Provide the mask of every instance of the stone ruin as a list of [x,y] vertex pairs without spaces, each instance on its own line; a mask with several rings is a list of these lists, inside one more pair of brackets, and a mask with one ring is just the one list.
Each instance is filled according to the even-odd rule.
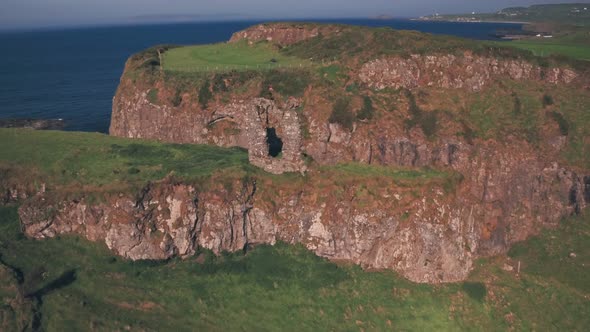
[[299,101],[293,98],[289,99],[282,108],[278,107],[275,101],[263,98],[256,98],[246,102],[234,103],[224,107],[224,111],[233,113],[233,117],[239,126],[246,139],[250,163],[267,171],[274,174],[281,174],[287,172],[306,172],[306,167],[302,155],[302,136],[299,115],[296,109],[299,107]]

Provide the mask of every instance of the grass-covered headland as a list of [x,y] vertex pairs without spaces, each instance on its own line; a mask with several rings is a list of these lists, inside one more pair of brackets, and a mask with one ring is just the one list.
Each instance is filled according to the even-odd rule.
[[173,144],[134,139],[119,138],[102,134],[53,131],[37,131],[25,129],[0,129],[0,190],[16,184],[34,186],[31,190],[39,189],[42,183],[46,184],[49,191],[63,191],[83,193],[132,192],[141,188],[148,182],[158,181],[168,177],[198,185],[204,184],[214,175],[221,174],[225,177],[256,177],[279,183],[285,182],[299,185],[306,181],[344,177],[353,182],[365,182],[369,178],[373,179],[386,178],[398,182],[427,184],[431,182],[442,184],[455,180],[457,175],[451,172],[428,169],[416,169],[385,167],[376,167],[357,163],[323,167],[316,167],[315,176],[302,176],[298,174],[271,175],[250,164],[247,151],[240,148],[223,148],[209,145]]
[[[23,328],[49,331],[124,330],[150,331],[237,330],[438,330],[504,330],[512,327],[518,330],[582,330],[590,324],[590,270],[590,217],[565,219],[560,230],[544,232],[541,236],[518,245],[507,256],[481,260],[467,282],[435,286],[414,284],[391,272],[365,271],[356,266],[334,264],[317,257],[300,246],[258,246],[244,253],[215,256],[205,251],[185,260],[131,262],[115,256],[102,244],[92,243],[74,235],[39,241],[25,238],[21,232],[16,206],[0,207],[0,331],[11,331]],[[290,174],[279,176],[265,175],[248,165],[246,151],[194,145],[185,146],[116,138],[96,134],[0,129],[0,162],[3,180],[42,180],[58,187],[76,186],[77,190],[125,190],[126,184],[157,180],[170,174],[187,181],[200,181],[219,171],[266,177],[278,184],[305,181],[300,175]],[[386,179],[421,185],[426,182],[447,181],[453,175],[431,170],[409,170],[346,164],[318,168],[319,177],[341,181],[380,182]],[[16,165],[22,172],[13,174]],[[516,273],[519,261],[521,266],[520,274]]]
[[165,71],[178,72],[225,72],[235,70],[239,71],[250,70],[262,70],[282,68],[302,68],[310,65],[310,61],[290,56],[284,55],[267,43],[259,43],[252,45],[248,45],[245,41],[234,43],[224,43],[174,48],[165,52],[162,56],[162,66]]
[[[590,323],[590,290],[588,286],[590,257],[590,219],[567,219],[560,231],[550,231],[517,246],[505,257],[481,260],[468,282],[438,286],[412,284],[391,272],[366,272],[355,266],[339,266],[317,257],[300,246],[260,246],[245,254],[235,254],[216,257],[207,252],[189,259],[163,262],[130,262],[113,256],[103,245],[70,236],[41,241],[25,239],[21,233],[15,207],[0,208],[0,262],[17,273],[0,273],[0,330],[13,331],[28,324],[44,331],[130,330],[137,331],[187,331],[202,330],[225,331],[248,330],[272,331],[363,330],[507,330],[584,330]],[[515,272],[519,261],[521,265],[520,275]],[[18,301],[19,294],[29,301]],[[509,264],[514,271],[504,271]]]

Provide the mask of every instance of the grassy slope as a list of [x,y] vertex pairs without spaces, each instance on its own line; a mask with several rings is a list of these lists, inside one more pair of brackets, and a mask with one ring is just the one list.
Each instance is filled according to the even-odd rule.
[[[92,133],[53,131],[37,131],[25,129],[0,129],[0,177],[0,186],[6,181],[17,184],[43,181],[52,187],[62,187],[77,186],[81,190],[122,190],[126,188],[135,189],[149,181],[158,181],[171,174],[177,179],[189,182],[201,182],[216,174],[244,176],[249,175],[279,183],[283,181],[307,181],[309,177],[304,177],[298,174],[271,175],[249,164],[247,151],[239,148],[222,148],[208,145],[178,144],[167,144],[145,140],[118,138],[102,134]],[[317,168],[318,176],[325,178],[341,178],[345,176],[349,181],[361,183],[369,178],[374,179],[385,178],[396,181],[407,181],[414,184],[443,183],[456,180],[454,173],[427,169],[412,169],[388,167],[377,167],[355,163]]]
[[0,166],[34,170],[31,175],[37,174],[53,184],[64,184],[74,181],[80,184],[98,186],[135,183],[158,180],[171,173],[179,177],[190,180],[206,177],[217,171],[228,168],[246,170],[252,169],[248,161],[247,152],[237,148],[227,149],[203,145],[162,144],[157,142],[116,138],[102,134],[49,131],[38,131],[18,129],[0,129]]
[[270,44],[264,43],[257,43],[253,45],[249,45],[245,42],[240,42],[236,43],[222,43],[218,44],[184,47],[172,49],[164,53],[163,58],[163,67],[165,71],[182,72],[205,72],[209,71],[214,72],[236,70],[268,69],[286,67],[306,67],[310,65],[309,61],[289,56],[285,56],[274,49]]
[[[204,264],[195,258],[165,262],[128,262],[112,256],[104,246],[72,237],[35,241],[23,238],[20,232],[15,208],[0,208],[0,253],[3,261],[23,271],[27,290],[34,290],[45,286],[69,271],[75,271],[75,280],[47,292],[41,305],[42,326],[48,331],[100,329],[113,330],[129,326],[134,330],[293,330],[356,330],[360,329],[433,330],[504,330],[511,326],[520,329],[551,329],[582,330],[590,324],[590,306],[588,285],[590,257],[590,219],[572,219],[565,221],[566,226],[557,231],[549,231],[516,247],[511,253],[514,262],[522,261],[522,272],[519,277],[500,268],[507,259],[498,258],[481,261],[468,282],[438,286],[412,284],[390,272],[364,272],[357,267],[335,265],[317,257],[300,247],[280,244],[275,247],[261,246],[246,254],[228,255],[216,258],[205,252]],[[577,253],[575,258],[568,257],[571,251]],[[36,281],[35,276],[41,273],[43,277]]]
[[504,46],[509,46],[530,51],[537,56],[564,55],[575,59],[586,60],[590,60],[590,46],[586,45],[578,45],[560,42],[559,40],[552,41],[530,40],[523,40],[519,41],[514,41],[501,43]]
[[[588,43],[590,20],[590,10],[583,11],[583,7],[590,8],[590,4],[566,4],[537,5],[526,8],[504,8],[501,13],[485,14],[444,15],[430,18],[440,20],[474,19],[485,21],[507,21],[536,22],[542,26],[540,31],[557,30],[554,38],[534,38],[516,41],[493,43],[498,46],[507,46],[530,51],[537,56],[562,55],[581,60],[590,60],[590,47]],[[580,12],[573,12],[576,7]]]
[[553,38],[541,38],[533,37],[521,40],[506,42],[496,42],[493,44],[500,46],[505,46],[514,47],[530,51],[537,56],[561,55],[582,60],[590,60],[590,30],[587,28],[579,28],[575,29],[567,28],[561,28],[567,31],[558,31]]

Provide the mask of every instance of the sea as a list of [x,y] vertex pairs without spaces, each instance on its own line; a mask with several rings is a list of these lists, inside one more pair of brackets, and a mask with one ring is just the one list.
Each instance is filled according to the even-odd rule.
[[[228,40],[233,33],[261,22],[251,21],[221,22],[120,26],[0,32],[0,119],[17,118],[52,119],[64,119],[66,125],[65,130],[108,133],[112,102],[125,62],[130,55],[157,44],[175,44],[188,45],[220,42]],[[486,23],[434,22],[399,19],[385,20],[353,19],[335,20],[313,20],[328,23],[337,23],[420,31],[429,33],[450,35],[479,40],[491,40],[497,30],[519,30],[523,28],[520,24]]]

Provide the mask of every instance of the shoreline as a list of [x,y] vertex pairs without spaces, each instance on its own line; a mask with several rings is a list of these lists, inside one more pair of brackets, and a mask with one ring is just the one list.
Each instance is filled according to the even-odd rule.
[[459,23],[484,23],[505,24],[516,24],[529,25],[534,23],[535,22],[513,21],[508,21],[486,20],[480,20],[460,21],[448,19],[429,19],[413,18],[412,21],[431,22],[438,22]]

